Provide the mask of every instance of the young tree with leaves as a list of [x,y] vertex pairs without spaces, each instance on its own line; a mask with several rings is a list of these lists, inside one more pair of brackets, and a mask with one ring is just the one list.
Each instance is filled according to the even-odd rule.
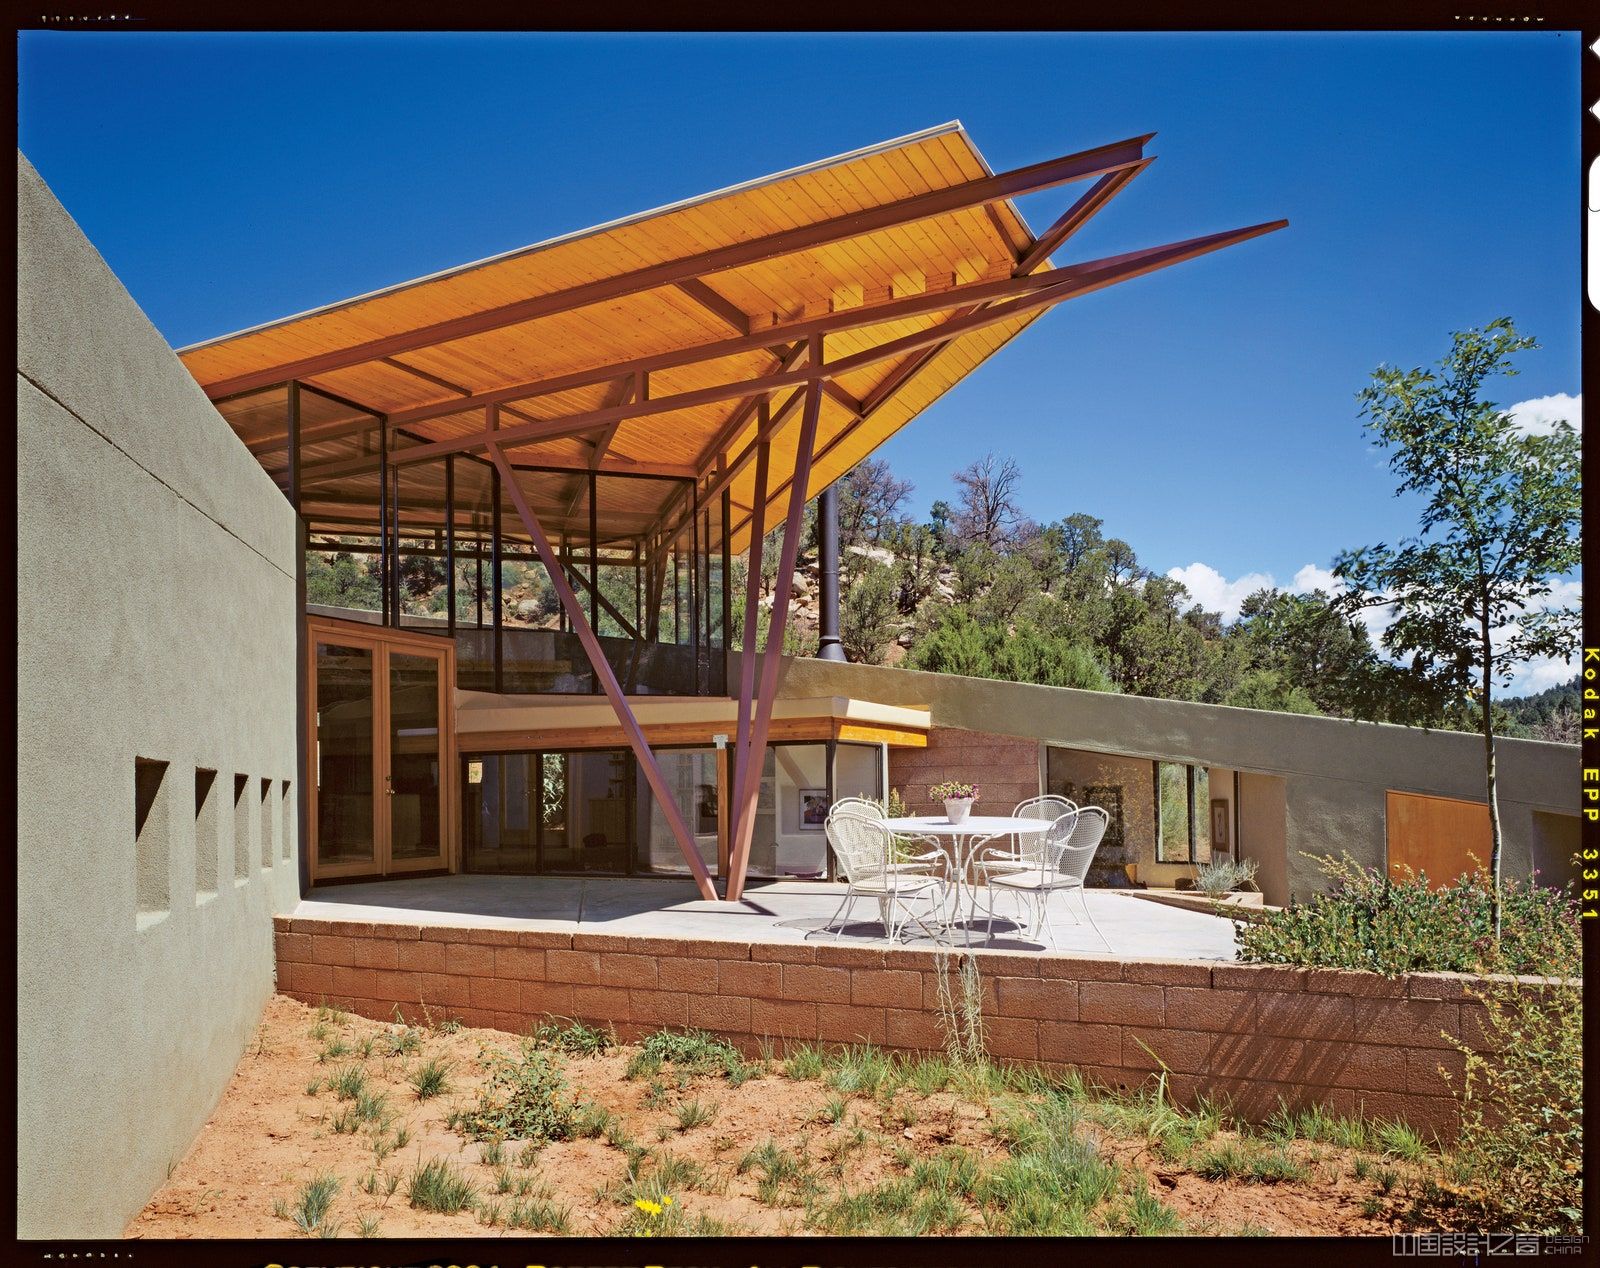
[[1507,685],[1517,664],[1535,656],[1569,657],[1577,647],[1577,609],[1548,606],[1553,582],[1580,564],[1579,436],[1565,421],[1543,434],[1529,434],[1483,393],[1492,378],[1515,375],[1512,356],[1538,346],[1533,338],[1519,335],[1508,317],[1479,328],[1458,332],[1438,371],[1381,366],[1358,397],[1367,426],[1399,477],[1398,493],[1417,493],[1425,499],[1418,535],[1392,547],[1383,543],[1340,554],[1333,570],[1349,587],[1342,599],[1348,610],[1391,604],[1394,618],[1381,639],[1391,655],[1411,659],[1411,675],[1441,698],[1473,697],[1481,720],[1491,835],[1492,913],[1495,938],[1501,933],[1502,834],[1497,797],[1493,689]]

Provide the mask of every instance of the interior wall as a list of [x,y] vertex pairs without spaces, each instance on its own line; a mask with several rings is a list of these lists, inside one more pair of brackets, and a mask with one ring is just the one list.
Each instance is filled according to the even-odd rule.
[[1581,846],[1581,821],[1579,815],[1535,812],[1532,817],[1532,865],[1535,870],[1535,879],[1542,884],[1555,887],[1580,879],[1576,858]]
[[17,804],[18,1232],[21,1237],[116,1238],[194,1140],[249,1042],[274,984],[272,917],[298,902],[296,715],[296,519],[286,500],[216,411],[25,159],[18,157],[18,792]]

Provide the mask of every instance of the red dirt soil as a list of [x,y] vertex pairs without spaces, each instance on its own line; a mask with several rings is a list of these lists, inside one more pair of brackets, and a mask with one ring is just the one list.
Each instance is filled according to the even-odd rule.
[[[485,1056],[518,1053],[520,1037],[494,1030],[420,1031],[417,1051],[387,1057],[388,1039],[406,1029],[344,1014],[323,1021],[324,1038],[313,1038],[318,1009],[275,995],[219,1104],[187,1154],[125,1232],[129,1238],[273,1238],[299,1235],[298,1227],[273,1211],[277,1201],[293,1209],[302,1184],[319,1173],[334,1173],[342,1181],[329,1217],[343,1237],[357,1236],[364,1218],[378,1237],[497,1236],[509,1231],[468,1210],[452,1215],[411,1208],[406,1181],[419,1162],[447,1158],[476,1184],[481,1202],[509,1208],[511,1195],[494,1196],[497,1169],[481,1161],[484,1147],[446,1124],[452,1110],[473,1105],[486,1078]],[[1006,1147],[991,1133],[991,1110],[946,1091],[926,1096],[904,1088],[890,1105],[864,1095],[849,1097],[840,1123],[828,1122],[822,1107],[841,1095],[818,1081],[790,1079],[774,1070],[734,1087],[718,1075],[695,1076],[651,1104],[650,1080],[623,1077],[634,1045],[593,1056],[564,1058],[565,1072],[581,1098],[611,1110],[641,1146],[699,1164],[707,1179],[676,1191],[682,1216],[717,1219],[735,1233],[807,1233],[801,1204],[769,1206],[757,1199],[757,1169],[738,1173],[738,1160],[770,1140],[821,1161],[834,1159],[833,1183],[856,1191],[905,1173],[894,1147],[926,1157],[954,1144],[990,1161],[1006,1157]],[[1353,1178],[1351,1150],[1295,1142],[1290,1151],[1310,1165],[1310,1179],[1269,1185],[1207,1180],[1159,1157],[1144,1138],[1124,1139],[1094,1127],[1099,1148],[1131,1173],[1144,1172],[1151,1192],[1175,1211],[1190,1232],[1381,1236],[1399,1230],[1399,1198],[1376,1200],[1374,1184]],[[570,1209],[571,1235],[610,1234],[640,1216],[618,1196],[628,1170],[624,1152],[597,1138],[548,1144],[523,1168],[521,1141],[505,1142],[505,1170]],[[365,1069],[368,1087],[384,1092],[411,1138],[380,1161],[368,1130],[338,1134],[331,1124],[344,1106],[326,1086],[308,1095],[308,1085],[352,1064]],[[431,1057],[450,1063],[450,1088],[434,1099],[419,1100],[407,1077]],[[683,1130],[673,1107],[694,1098],[716,1108],[710,1122]],[[393,1193],[363,1191],[372,1174],[397,1178]],[[353,1051],[320,1064],[317,1055],[336,1038]],[[845,1149],[842,1142],[859,1126],[872,1135],[868,1145]],[[982,1234],[982,1219],[972,1218],[962,1231]],[[370,1038],[374,1046],[364,1059],[359,1046]]]

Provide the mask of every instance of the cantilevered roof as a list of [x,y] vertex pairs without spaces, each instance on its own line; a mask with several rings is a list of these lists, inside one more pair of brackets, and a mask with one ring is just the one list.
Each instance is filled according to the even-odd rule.
[[[1017,334],[1050,304],[1278,227],[1280,222],[1058,270],[1046,257],[1149,163],[1141,136],[995,176],[959,123],[950,124],[510,252],[186,348],[182,360],[270,470],[283,443],[283,412],[266,389],[295,380],[324,392],[315,414],[302,412],[301,496],[333,506],[377,502],[375,439],[363,431],[358,407],[387,418],[391,463],[410,473],[422,503],[444,504],[440,457],[450,452],[482,455],[491,428],[514,465],[694,478],[703,497],[730,491],[736,550],[756,498],[754,452],[760,434],[772,439],[767,525],[781,518],[793,472],[806,380],[825,378],[807,496],[826,487]],[[1094,182],[1066,216],[1037,238],[1010,197],[1078,180]],[[682,511],[683,494],[653,482],[640,485],[638,514],[658,539]],[[572,514],[582,500],[577,485],[550,494]],[[817,339],[826,375],[815,374]]]

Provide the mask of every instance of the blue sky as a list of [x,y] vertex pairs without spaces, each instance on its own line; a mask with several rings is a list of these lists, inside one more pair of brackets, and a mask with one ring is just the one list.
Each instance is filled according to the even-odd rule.
[[[1579,394],[1579,37],[1569,32],[1565,33],[899,36],[114,35],[23,33],[20,45],[20,145],[170,343],[183,344],[959,117],[995,168],[1011,167],[1151,130],[1158,160],[1076,239],[1070,258],[1090,258],[1286,216],[1289,229],[1067,304],[1047,315],[880,451],[916,487],[915,510],[950,494],[950,473],[989,448],[1023,462],[1025,510],[1040,521],[1089,511],[1157,570],[1181,569],[1199,596],[1226,607],[1247,575],[1311,579],[1342,548],[1402,536],[1415,520],[1357,421],[1353,397],[1379,362],[1424,363],[1443,355],[1450,331],[1508,314],[1543,343],[1503,391],[1504,403]],[[1081,190],[1073,186],[1023,200],[1022,211],[1040,229]]]

